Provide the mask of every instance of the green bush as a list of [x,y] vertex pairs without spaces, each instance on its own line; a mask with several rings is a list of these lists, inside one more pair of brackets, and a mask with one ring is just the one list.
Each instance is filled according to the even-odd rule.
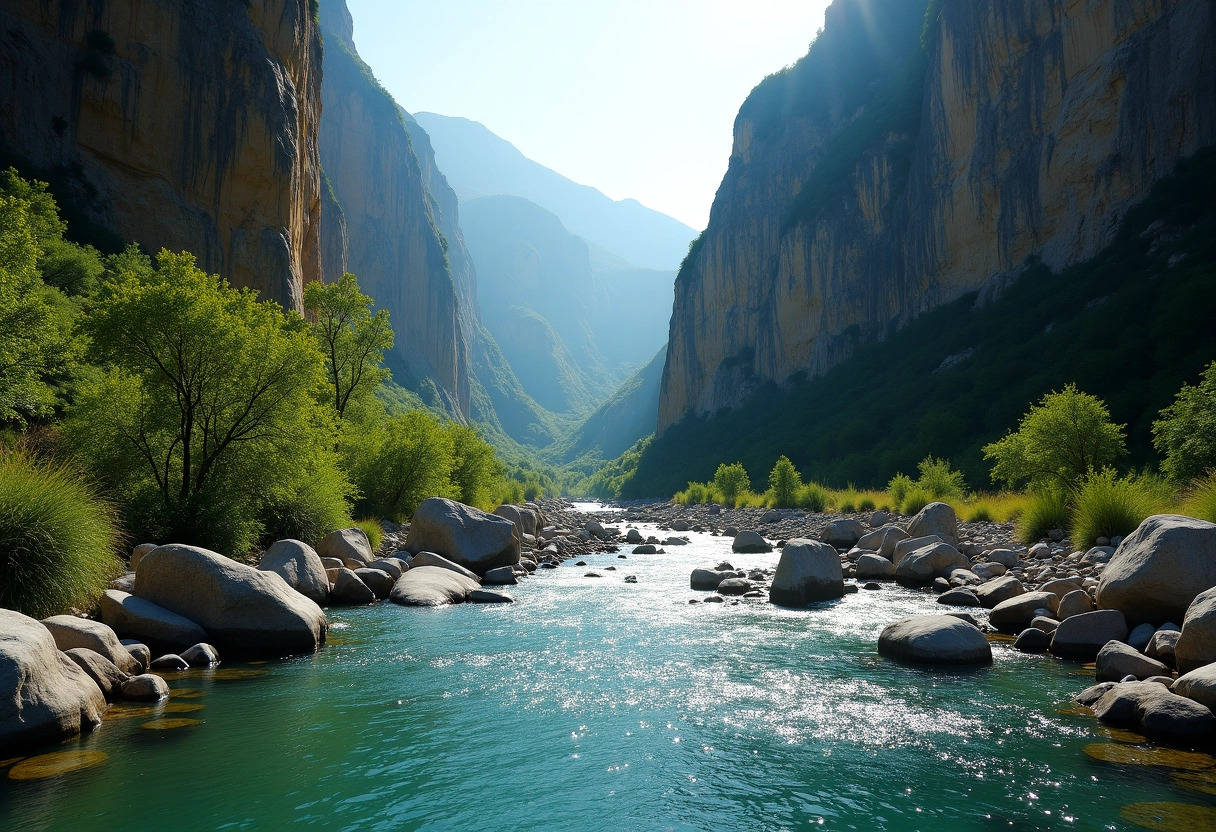
[[792,463],[786,456],[782,455],[778,459],[769,474],[768,481],[772,505],[776,508],[793,508],[796,504],[798,493],[802,485],[800,474]]
[[39,462],[18,451],[0,454],[0,578],[0,606],[38,618],[65,612],[70,606],[88,607],[102,594],[108,582],[123,570],[116,554],[119,541],[114,510],[76,470],[65,466]]
[[797,500],[797,507],[806,511],[820,513],[824,511],[827,505],[829,496],[828,490],[823,486],[814,482],[808,482],[799,490]]
[[268,495],[262,510],[261,545],[266,546],[275,541],[290,538],[314,543],[330,531],[349,527],[351,523],[349,505],[356,495],[353,487],[339,470],[333,452],[323,452],[323,463],[312,467],[312,474],[287,483],[279,492]]
[[858,502],[857,506],[859,511],[873,511],[876,507],[876,503],[873,497],[867,496],[862,496]]
[[1019,517],[1017,528],[1020,539],[1025,543],[1030,544],[1047,537],[1049,530],[1069,528],[1071,515],[1066,495],[1062,488],[1045,487],[1041,490],[1032,493],[1031,498]]
[[968,508],[965,511],[964,518],[965,522],[990,522],[993,518],[990,510],[988,506],[982,503]]
[[1196,481],[1183,503],[1181,509],[1184,514],[1211,522],[1216,523],[1216,473],[1202,480]]
[[919,512],[930,503],[934,501],[933,496],[930,492],[918,487],[914,487],[907,491],[901,503],[901,513],[908,515],[914,515]]
[[383,539],[383,531],[380,521],[374,518],[364,518],[355,521],[354,525],[364,531],[368,538],[371,548],[374,550],[378,549]]
[[916,482],[916,487],[927,492],[936,500],[941,500],[947,498],[963,498],[966,493],[966,485],[961,471],[952,470],[950,462],[944,459],[938,460],[929,455],[917,465],[920,475]]
[[503,467],[495,455],[495,449],[484,440],[480,432],[475,428],[454,423],[446,424],[445,430],[451,443],[452,453],[452,466],[449,478],[451,482],[453,497],[463,503],[486,510],[494,509],[494,485],[503,476]]
[[[449,479],[453,461],[452,439],[435,418],[423,411],[410,411],[380,420],[346,426],[342,442],[345,464],[361,495],[355,506],[359,514],[386,518],[395,522],[405,522],[424,499],[435,496],[448,496],[451,488]],[[534,499],[529,493],[531,483],[524,484],[524,499]]]
[[1071,538],[1075,546],[1092,547],[1099,537],[1111,538],[1128,535],[1138,527],[1144,519],[1165,508],[1154,484],[1134,477],[1118,478],[1114,470],[1106,469],[1087,478],[1077,495],[1072,513]]
[[891,499],[896,509],[901,507],[909,491],[914,487],[914,483],[910,477],[902,473],[898,473],[890,479],[887,489]]
[[1185,383],[1172,404],[1162,410],[1159,419],[1152,424],[1154,448],[1163,455],[1162,469],[1177,483],[1186,483],[1216,471],[1216,360],[1203,371],[1199,385],[1193,386]]
[[741,462],[729,464],[721,463],[716,470],[712,484],[721,495],[724,502],[728,507],[734,507],[737,498],[742,494],[750,490],[750,478]]

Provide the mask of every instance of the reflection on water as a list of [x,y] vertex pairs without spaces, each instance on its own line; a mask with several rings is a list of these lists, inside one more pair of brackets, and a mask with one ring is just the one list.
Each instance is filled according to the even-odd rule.
[[[312,657],[263,665],[255,678],[232,665],[170,683],[204,693],[205,720],[184,730],[141,730],[137,719],[107,720],[98,734],[72,746],[109,753],[106,765],[43,782],[0,781],[0,829],[127,830],[137,794],[140,814],[174,830],[300,827],[322,829],[550,830],[975,829],[1128,828],[1121,806],[1178,802],[1211,808],[1206,768],[1173,767],[1158,753],[1148,767],[1120,752],[1084,753],[1096,738],[1092,716],[1057,711],[1087,681],[1070,673],[1076,666],[994,645],[995,663],[984,669],[934,673],[882,660],[875,650],[881,626],[906,614],[941,611],[932,596],[885,587],[798,612],[755,602],[689,605],[688,572],[727,559],[740,568],[773,567],[779,554],[731,555],[728,540],[692,533],[690,545],[666,555],[589,556],[584,559],[605,576],[595,581],[571,564],[512,588],[516,604],[421,610],[384,605],[331,612],[345,640]],[[1102,744],[1132,749],[1114,734]]]

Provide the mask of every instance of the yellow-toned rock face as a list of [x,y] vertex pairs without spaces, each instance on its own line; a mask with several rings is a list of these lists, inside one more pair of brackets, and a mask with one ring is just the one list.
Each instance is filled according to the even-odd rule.
[[[917,314],[979,289],[981,300],[1007,283],[1034,256],[1056,269],[1094,255],[1111,240],[1122,217],[1175,163],[1216,140],[1216,51],[1210,48],[1216,24],[1211,0],[945,0],[921,50],[925,0],[836,0],[828,11],[823,35],[800,66],[760,85],[739,112],[730,167],[718,193],[707,230],[678,278],[659,416],[660,432],[689,413],[705,414],[737,404],[764,382],[784,383],[796,374],[819,375],[851,355],[858,343],[882,337]],[[877,79],[885,61],[892,96]],[[899,101],[912,102],[910,117],[898,117]],[[809,193],[819,211],[801,210]]]
[[185,0],[116,0],[84,4],[65,0],[7,0],[0,8],[0,84],[0,136],[10,149],[40,168],[67,172],[77,200],[94,221],[154,252],[162,247],[196,253],[201,266],[293,308],[300,308],[303,282],[320,278],[320,168],[316,136],[320,113],[321,41],[307,0],[250,0],[246,2],[196,3]]

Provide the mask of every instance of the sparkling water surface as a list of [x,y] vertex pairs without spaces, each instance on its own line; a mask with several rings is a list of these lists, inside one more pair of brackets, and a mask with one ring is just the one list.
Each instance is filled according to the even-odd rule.
[[169,701],[206,707],[165,717],[198,719],[199,723],[165,731],[140,727],[159,714],[127,715],[123,705],[92,736],[46,751],[85,748],[110,755],[99,767],[44,780],[19,782],[0,776],[0,830],[186,830],[303,828],[350,830],[779,830],[792,829],[995,830],[1136,828],[1119,816],[1122,805],[1144,801],[1174,801],[1216,807],[1216,797],[1176,787],[1168,769],[1111,765],[1087,757],[1083,746],[1110,740],[1092,718],[1068,714],[1067,700],[1093,678],[1074,664],[1018,654],[997,644],[992,668],[936,673],[879,658],[876,641],[882,626],[908,614],[942,612],[931,595],[885,587],[799,612],[762,603],[688,604],[690,569],[728,559],[737,567],[775,566],[778,554],[731,555],[728,539],[689,533],[692,543],[660,555],[594,555],[510,587],[515,604],[412,610],[391,605],[331,610],[331,644],[313,657],[168,676],[172,688],[202,692]]

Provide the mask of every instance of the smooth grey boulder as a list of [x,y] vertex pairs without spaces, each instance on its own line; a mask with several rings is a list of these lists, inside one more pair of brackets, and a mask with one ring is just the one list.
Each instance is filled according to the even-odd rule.
[[106,707],[105,697],[95,681],[70,658],[59,650],[51,633],[41,622],[14,611],[0,608],[0,748],[9,753],[40,742],[51,742],[92,730],[99,726]]
[[1171,667],[1176,666],[1176,657],[1175,652],[1177,643],[1181,635],[1180,630],[1159,629],[1154,633],[1145,650],[1145,655],[1158,660]]
[[1175,644],[1175,662],[1179,672],[1185,674],[1204,665],[1216,662],[1216,588],[1201,592],[1193,601],[1185,612],[1180,636]]
[[732,551],[738,553],[764,553],[772,551],[772,547],[758,532],[747,530],[742,530],[735,535],[732,544]]
[[957,541],[959,536],[956,513],[950,505],[940,502],[932,502],[925,506],[910,522],[908,526],[908,534],[912,538],[930,535],[937,535],[947,542],[953,543]]
[[111,589],[105,592],[101,600],[101,613],[103,622],[121,636],[133,637],[143,642],[154,644],[159,648],[179,648],[206,640],[207,634],[202,627],[190,620],[149,601],[126,592]]
[[330,532],[318,543],[315,551],[321,557],[340,559],[345,567],[353,569],[367,565],[375,559],[367,534],[361,528],[351,527]]
[[638,529],[632,528],[626,532],[626,542],[632,544],[640,544],[644,542],[644,538]]
[[379,600],[387,599],[396,580],[388,573],[379,569],[368,567],[363,567],[355,570],[354,574],[373,592],[375,598]]
[[864,554],[859,556],[855,564],[855,577],[859,579],[888,579],[894,576],[895,565],[888,559],[876,554]]
[[916,537],[907,537],[897,542],[891,552],[891,559],[897,566],[904,557],[914,551],[934,544],[947,542],[941,536],[935,535]]
[[121,685],[121,694],[123,699],[133,701],[158,701],[168,697],[170,690],[166,682],[159,676],[152,674],[144,674],[136,676],[132,676]]
[[1163,664],[1142,654],[1129,645],[1119,641],[1110,640],[1096,654],[1095,678],[1098,682],[1123,680],[1126,676],[1134,676],[1138,681],[1161,675],[1169,676],[1170,670]]
[[276,574],[259,570],[200,547],[173,544],[159,547],[142,559],[136,580],[136,595],[196,622],[207,632],[207,642],[233,653],[267,655],[314,651],[325,639],[327,628],[325,614],[315,602],[291,588]]
[[1143,623],[1131,629],[1126,641],[1130,646],[1138,651],[1142,652],[1146,649],[1149,641],[1156,630],[1153,624]]
[[1116,683],[1106,682],[1089,687],[1073,698],[1073,701],[1086,707],[1091,707],[1095,704],[1109,691],[1114,688]]
[[771,603],[783,606],[805,606],[814,602],[838,598],[844,595],[843,574],[840,558],[835,549],[826,543],[805,539],[795,539],[787,542],[782,552],[769,590]]
[[1104,564],[1108,563],[1115,553],[1115,548],[1111,546],[1095,546],[1088,550],[1085,555],[1081,558],[1081,563],[1093,565]]
[[1174,693],[1164,686],[1154,682],[1137,681],[1115,684],[1091,706],[1100,720],[1110,724],[1131,726],[1150,739],[1185,740],[1189,743],[1202,742],[1216,732],[1216,718],[1209,709],[1197,702]]
[[122,644],[113,629],[104,623],[68,615],[58,615],[45,619],[41,622],[50,632],[58,648],[65,651],[77,647],[87,648],[103,656],[126,673],[138,672],[138,662]]
[[487,571],[482,582],[485,585],[516,585],[518,582],[514,570],[510,567],[500,567]]
[[209,667],[219,663],[220,657],[217,649],[212,645],[205,643],[199,643],[192,646],[181,653],[181,657],[190,667]]
[[359,576],[354,570],[344,567],[335,571],[334,580],[330,595],[331,605],[358,606],[370,605],[376,601],[376,596],[374,592]]
[[1216,663],[1202,666],[1183,675],[1173,682],[1171,689],[1174,693],[1200,703],[1210,710],[1216,709]]
[[468,603],[484,604],[513,603],[513,598],[509,595],[503,592],[484,589],[479,588],[470,592],[467,599]]
[[1015,550],[1001,548],[989,551],[984,556],[989,562],[1001,564],[1007,568],[1013,568],[1019,566],[1019,555]]
[[974,626],[956,617],[947,615],[925,615],[906,618],[886,626],[879,637],[878,654],[895,659],[922,664],[945,665],[987,664],[992,662],[991,648],[983,633]]
[[696,568],[690,575],[690,588],[699,591],[714,591],[726,579],[735,577],[735,572],[731,570],[714,570],[702,568]]
[[70,659],[95,682],[107,701],[112,700],[119,695],[122,683],[131,676],[119,668],[107,658],[90,649],[77,647],[62,652]]
[[460,574],[452,570],[436,566],[425,565],[416,567],[413,566],[396,581],[388,599],[394,603],[407,606],[439,606],[464,602],[473,591],[480,589],[480,585],[476,580]]
[[1111,641],[1123,641],[1127,636],[1128,630],[1125,618],[1122,613],[1116,610],[1098,610],[1072,616],[1061,622],[1055,632],[1050,649],[1053,655],[1085,661],[1093,661],[1102,647]]
[[520,536],[527,535],[536,535],[538,516],[532,509],[509,504],[503,504],[494,509],[493,514],[508,520],[515,525]]
[[747,579],[734,577],[723,580],[716,589],[719,594],[726,596],[741,596],[752,590],[753,586]]
[[901,541],[908,537],[905,531],[895,525],[886,525],[875,529],[862,536],[857,542],[858,548],[876,552],[887,560],[891,560],[895,546]]
[[976,588],[976,594],[983,606],[990,609],[1005,601],[1026,593],[1025,588],[1021,581],[1013,576],[1003,576],[986,582]]
[[410,553],[433,552],[481,576],[495,567],[514,565],[520,561],[521,539],[512,521],[448,499],[433,497],[423,501],[413,515],[405,546]]
[[949,605],[969,607],[977,607],[981,606],[980,602],[974,591],[969,588],[963,588],[959,587],[950,590],[937,597],[937,603],[945,605]]
[[1061,621],[1071,617],[1093,611],[1093,602],[1089,593],[1081,589],[1077,589],[1066,594],[1061,598],[1058,610],[1058,616]]
[[1061,578],[1047,581],[1037,588],[1039,591],[1052,592],[1062,600],[1064,596],[1071,592],[1082,589],[1082,584],[1080,580],[1076,578]]
[[1040,628],[1030,627],[1021,632],[1016,638],[1012,647],[1020,652],[1037,654],[1046,652],[1050,642],[1050,636]]
[[968,569],[971,562],[953,546],[947,543],[934,543],[908,553],[896,563],[895,580],[904,585],[916,586],[930,583],[936,578],[948,576],[954,569]]
[[157,548],[158,544],[152,543],[142,543],[134,546],[129,561],[129,568],[131,572],[137,571],[138,565],[143,556],[149,552]]
[[763,524],[769,524],[778,522],[782,520],[782,516],[780,512],[775,509],[770,509],[762,515],[759,522]]
[[276,573],[291,587],[320,605],[328,603],[329,583],[324,566],[318,553],[309,545],[293,538],[275,542],[267,550],[259,562],[259,569]]
[[480,577],[472,571],[442,556],[432,552],[419,552],[411,561],[410,567],[415,568],[423,566],[432,566],[450,570],[470,579],[480,582]]
[[852,518],[837,518],[830,521],[821,534],[822,541],[834,547],[851,547],[857,544],[864,533],[864,528],[859,520]]
[[986,582],[1005,575],[1007,571],[1007,567],[999,563],[981,562],[972,564],[972,571],[980,578],[981,582]]
[[398,578],[408,569],[408,565],[397,558],[393,557],[378,559],[370,563],[367,568],[377,569],[386,573],[395,581]]
[[990,612],[989,623],[999,630],[1009,633],[1018,633],[1027,627],[1036,616],[1039,609],[1046,609],[1054,614],[1058,607],[1058,598],[1054,593],[1036,592],[1029,592],[1011,598],[996,605]]
[[166,654],[153,659],[150,666],[152,670],[171,672],[186,670],[190,667],[189,663],[179,655],[175,654]]
[[321,557],[322,566],[327,570],[345,568],[346,566],[345,562],[338,558],[328,557]]
[[140,664],[140,668],[137,673],[147,672],[146,671],[150,664],[152,657],[151,651],[149,647],[136,639],[120,639],[120,641],[127,650]]
[[663,551],[653,544],[644,544],[636,547],[632,550],[631,554],[658,554]]
[[1102,573],[1097,592],[1097,607],[1122,610],[1130,625],[1146,622],[1157,624],[1182,618],[1197,595],[1216,586],[1216,524],[1181,515],[1155,515],[1144,520],[1138,528],[1124,539]]

